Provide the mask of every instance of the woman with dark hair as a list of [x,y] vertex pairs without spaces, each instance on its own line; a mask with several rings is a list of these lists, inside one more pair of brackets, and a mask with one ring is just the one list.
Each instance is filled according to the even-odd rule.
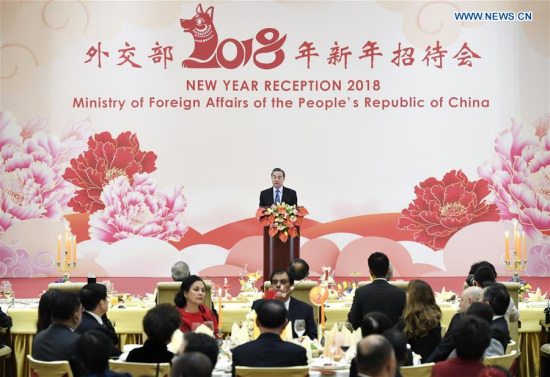
[[133,377],[128,373],[122,373],[109,370],[109,365],[108,361],[111,354],[111,341],[107,335],[102,331],[97,329],[91,329],[78,338],[78,340],[74,343],[73,356],[78,365],[78,370],[77,375],[84,377]]
[[48,290],[42,294],[39,301],[38,312],[38,318],[36,326],[37,328],[37,333],[48,328],[52,322],[51,317],[50,307],[50,303],[55,295],[60,292],[57,290]]
[[176,295],[174,302],[179,309],[182,317],[182,323],[180,329],[184,333],[194,330],[191,326],[195,323],[204,323],[208,321],[212,322],[214,326],[214,335],[218,338],[218,324],[214,315],[210,309],[203,304],[206,291],[206,286],[203,280],[196,275],[191,275],[183,280],[181,286],[180,290]]
[[422,357],[422,361],[426,360],[441,341],[441,327],[440,323],[441,315],[441,311],[439,307],[436,303],[434,294],[429,284],[421,280],[411,280],[408,286],[407,298],[403,316],[395,327],[400,330],[405,334],[414,353],[418,354]]

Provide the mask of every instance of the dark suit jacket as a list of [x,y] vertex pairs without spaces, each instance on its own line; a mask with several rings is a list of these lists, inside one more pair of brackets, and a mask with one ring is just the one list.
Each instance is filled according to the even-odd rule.
[[4,328],[8,328],[12,327],[12,320],[10,316],[9,316],[0,309],[0,327]]
[[[317,328],[314,317],[313,311],[313,307],[299,300],[295,299],[291,296],[289,306],[289,310],[287,315],[287,319],[292,322],[292,328],[293,338],[297,338],[298,336],[294,330],[294,324],[295,320],[300,319],[305,320],[306,328],[304,335],[308,336],[312,339],[316,339],[318,335]],[[253,302],[252,309],[255,310],[260,303],[264,301],[262,298]]]
[[503,348],[505,351],[510,340],[509,331],[508,325],[504,317],[500,317],[495,319],[491,322],[491,337],[499,341],[503,346]]
[[394,327],[402,314],[405,306],[406,296],[405,291],[390,284],[385,280],[374,280],[372,283],[357,289],[353,301],[352,306],[348,315],[348,320],[352,325],[354,329],[358,329],[365,314],[375,311],[382,312],[388,316]]
[[174,354],[167,349],[167,344],[162,342],[157,342],[150,340],[146,340],[143,346],[130,351],[128,355],[126,360],[127,362],[148,363],[171,363]]
[[446,333],[441,342],[431,354],[423,363],[437,362],[441,361],[446,360],[455,347],[452,338],[452,329],[456,322],[463,317],[463,313],[458,311],[452,318]]
[[96,329],[101,331],[105,333],[112,340],[113,344],[111,351],[111,356],[118,356],[122,353],[115,347],[118,343],[118,337],[114,328],[112,324],[107,317],[106,314],[102,316],[103,325],[98,322],[92,315],[84,311],[82,314],[82,320],[80,325],[76,330],[77,333],[82,334],[92,329]]
[[41,361],[54,361],[71,360],[71,355],[73,344],[81,335],[64,326],[53,322],[48,328],[42,331],[35,336],[32,345],[32,357]]
[[[284,186],[283,187],[283,191],[281,201],[289,205],[297,205],[297,196],[296,191]],[[270,206],[274,204],[274,200],[273,187],[270,188],[262,191],[261,190],[259,206]]]
[[262,367],[280,367],[303,366],[308,366],[305,348],[289,342],[282,341],[279,335],[271,333],[264,333],[259,336],[257,340],[245,343],[233,349],[232,354],[233,363],[232,366],[232,376],[235,377],[235,366]]

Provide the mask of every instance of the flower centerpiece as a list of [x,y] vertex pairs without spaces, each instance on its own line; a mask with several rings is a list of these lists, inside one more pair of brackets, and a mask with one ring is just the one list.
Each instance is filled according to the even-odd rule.
[[514,272],[512,278],[508,281],[512,282],[516,282],[520,284],[519,291],[520,299],[523,298],[524,293],[528,292],[533,288],[527,282],[520,278],[518,272]]
[[256,216],[262,225],[269,227],[268,233],[270,237],[274,237],[277,235],[283,243],[287,241],[288,237],[294,238],[299,235],[297,227],[301,225],[305,216],[310,213],[304,207],[293,205],[291,206],[284,203],[273,204],[271,207],[264,208],[262,207],[257,210]]

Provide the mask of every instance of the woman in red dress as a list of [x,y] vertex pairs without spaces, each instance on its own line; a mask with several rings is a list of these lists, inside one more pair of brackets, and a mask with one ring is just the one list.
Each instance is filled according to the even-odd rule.
[[204,281],[196,275],[190,275],[189,277],[182,281],[181,287],[174,300],[175,303],[179,309],[182,317],[182,323],[180,329],[183,333],[193,331],[193,324],[198,323],[203,324],[208,321],[212,322],[214,326],[214,334],[218,339],[218,326],[216,318],[210,309],[203,304],[206,293],[206,287]]

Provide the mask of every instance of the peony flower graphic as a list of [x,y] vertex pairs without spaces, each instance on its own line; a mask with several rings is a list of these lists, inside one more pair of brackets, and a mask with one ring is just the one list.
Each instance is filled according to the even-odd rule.
[[542,240],[543,235],[550,235],[550,134],[548,130],[548,121],[544,122],[541,117],[531,128],[513,119],[512,126],[499,134],[495,141],[495,149],[496,153],[492,160],[487,162],[478,168],[478,174],[489,182],[489,186],[495,196],[494,200],[501,212],[502,220],[517,219],[531,239],[536,243]]
[[93,213],[106,207],[100,198],[104,186],[112,180],[120,176],[128,177],[131,185],[135,173],[150,173],[156,170],[155,163],[157,156],[152,152],[145,152],[140,150],[139,143],[136,135],[128,131],[120,134],[115,140],[109,132],[98,133],[88,139],[88,150],[70,162],[71,167],[67,168],[63,177],[76,186],[81,188],[69,202],[69,206],[77,212],[84,213],[88,212]]
[[445,175],[441,181],[434,178],[429,178],[415,187],[416,198],[409,204],[408,208],[402,211],[402,217],[399,218],[397,228],[414,231],[414,240],[430,247],[435,250],[443,249],[450,238],[458,231],[471,224],[486,221],[498,221],[500,217],[498,209],[496,205],[483,202],[484,198],[490,193],[487,182],[483,180],[471,182],[461,170],[452,170]]
[[[13,115],[9,113],[1,113],[2,125],[0,139],[8,141],[2,144],[0,151],[0,174],[1,178],[0,191],[0,235],[12,225],[18,221],[34,218],[48,218],[60,220],[74,191],[70,184],[61,178],[67,161],[83,151],[81,144],[81,136],[85,140],[91,133],[89,129],[89,122],[80,123],[66,131],[66,137],[62,138],[47,134],[44,129],[47,122],[43,120],[38,120],[17,124]],[[40,125],[38,128],[32,125]]]
[[178,185],[157,192],[157,186],[147,173],[140,174],[136,173],[131,180],[123,175],[113,179],[104,187],[100,197],[101,202],[104,208],[92,214],[89,221],[91,238],[107,242],[111,242],[135,236],[151,237],[167,241],[178,242],[188,229],[183,220],[182,215],[187,205],[183,192],[183,187]]

